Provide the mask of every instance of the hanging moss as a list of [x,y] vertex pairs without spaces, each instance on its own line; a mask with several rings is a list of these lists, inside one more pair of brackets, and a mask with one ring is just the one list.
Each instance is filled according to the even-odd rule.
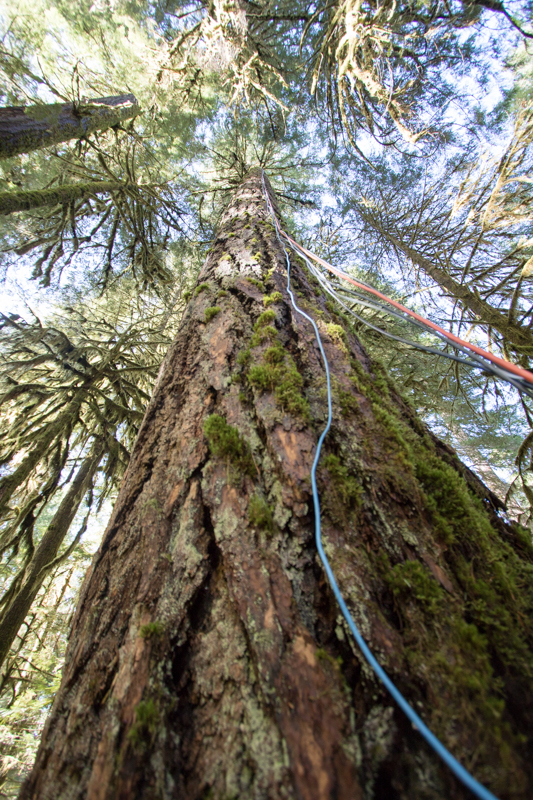
[[0,215],[47,206],[67,205],[78,199],[87,198],[100,194],[108,194],[113,191],[117,191],[123,188],[123,184],[116,182],[93,181],[59,185],[52,188],[37,190],[30,190],[7,192],[0,192]]

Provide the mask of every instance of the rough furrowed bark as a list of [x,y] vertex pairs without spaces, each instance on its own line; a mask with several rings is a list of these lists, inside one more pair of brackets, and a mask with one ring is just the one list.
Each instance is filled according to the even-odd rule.
[[104,131],[138,115],[140,108],[135,97],[131,93],[117,96],[93,99],[77,104],[57,104],[0,108],[0,158],[7,158],[55,144],[84,137],[96,131]]
[[[310,324],[292,308],[287,295],[285,261],[262,197],[260,173],[254,172],[244,181],[224,215],[178,334],[166,357],[101,548],[86,579],[72,629],[62,683],[31,775],[20,797],[101,800],[116,798],[244,799],[467,798],[467,793],[432,754],[374,678],[348,634],[316,556],[309,475],[317,441],[326,417],[325,374]],[[504,522],[484,485],[426,430],[377,365],[370,360],[342,317],[336,316],[299,264],[293,263],[293,285],[302,307],[317,319],[332,372],[335,420],[319,471],[325,547],[353,615],[384,667],[446,745],[502,798],[527,798],[532,787],[529,731],[531,727],[531,547],[526,533]]]

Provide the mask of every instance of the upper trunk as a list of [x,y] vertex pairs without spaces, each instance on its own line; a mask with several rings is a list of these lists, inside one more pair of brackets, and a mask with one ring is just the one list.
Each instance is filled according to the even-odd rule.
[[[310,324],[292,308],[286,289],[285,259],[265,206],[258,170],[246,178],[221,220],[218,233],[177,336],[165,360],[104,539],[85,582],[71,634],[62,683],[34,767],[20,798],[188,798],[301,798],[308,800],[467,798],[467,794],[407,722],[369,670],[348,633],[316,555],[309,476],[316,443],[326,417],[325,372]],[[292,261],[292,280],[300,305],[317,320],[331,370],[334,392],[334,422],[318,472],[325,547],[350,610],[382,664],[444,743],[502,798],[528,798],[533,787],[529,737],[533,720],[531,650],[531,548],[526,537],[499,518],[494,500],[478,479],[426,430],[340,317],[329,311],[324,297],[299,264]]]
[[137,101],[131,93],[117,96],[92,99],[79,104],[56,104],[19,107],[6,107],[0,109],[0,158],[6,158],[51,145],[86,136],[96,131],[103,131],[137,115],[140,111]]

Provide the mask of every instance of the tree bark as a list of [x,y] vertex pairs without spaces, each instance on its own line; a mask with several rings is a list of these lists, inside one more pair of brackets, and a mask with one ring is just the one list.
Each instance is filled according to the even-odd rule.
[[84,137],[94,132],[106,130],[136,116],[141,111],[136,99],[131,93],[118,96],[92,99],[80,104],[56,104],[0,108],[0,158],[6,158],[70,140]]
[[3,663],[20,628],[44,580],[54,565],[54,561],[75,517],[81,502],[93,479],[102,456],[103,446],[98,440],[93,447],[91,452],[84,460],[41,539],[27,568],[22,585],[10,601],[6,609],[0,616],[0,668]]
[[118,182],[92,181],[72,184],[63,184],[52,188],[40,190],[26,190],[0,193],[0,215],[7,215],[15,212],[34,209],[45,206],[64,205],[80,199],[101,194],[106,194],[121,189],[124,185]]
[[[21,800],[42,798],[104,800],[133,798],[355,800],[465,798],[469,796],[413,730],[370,671],[348,633],[316,555],[309,472],[327,409],[324,370],[310,324],[292,308],[286,289],[285,259],[262,197],[260,171],[249,173],[227,208],[177,336],[165,360],[104,539],[85,582],[73,624],[62,682],[44,733],[33,771],[22,791]],[[344,319],[329,313],[325,298],[297,261],[292,262],[293,284],[300,305],[318,321],[334,385],[334,423],[318,470],[325,547],[351,612],[382,664],[434,731],[464,764],[501,797],[526,800],[532,789],[532,548],[526,533],[504,521],[484,484],[423,426],[378,365],[370,359]]]

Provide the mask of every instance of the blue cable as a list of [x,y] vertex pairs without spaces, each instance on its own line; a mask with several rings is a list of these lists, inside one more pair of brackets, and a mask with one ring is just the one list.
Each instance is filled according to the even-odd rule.
[[357,643],[368,663],[394,699],[412,723],[417,728],[428,743],[456,776],[479,800],[499,800],[494,795],[474,778],[454,757],[424,723],[380,665],[368,647],[352,617],[342,595],[324,550],[322,542],[320,504],[316,479],[316,470],[320,457],[322,445],[332,423],[332,398],[329,366],[318,328],[314,320],[297,306],[290,284],[290,260],[289,255],[279,233],[279,226],[266,189],[263,172],[262,179],[263,190],[267,206],[273,220],[276,234],[285,255],[287,266],[287,289],[294,309],[312,324],[325,368],[328,400],[328,415],[327,422],[319,438],[311,472],[312,491],[315,516],[315,539],[317,550],[330,584],[343,615]]

